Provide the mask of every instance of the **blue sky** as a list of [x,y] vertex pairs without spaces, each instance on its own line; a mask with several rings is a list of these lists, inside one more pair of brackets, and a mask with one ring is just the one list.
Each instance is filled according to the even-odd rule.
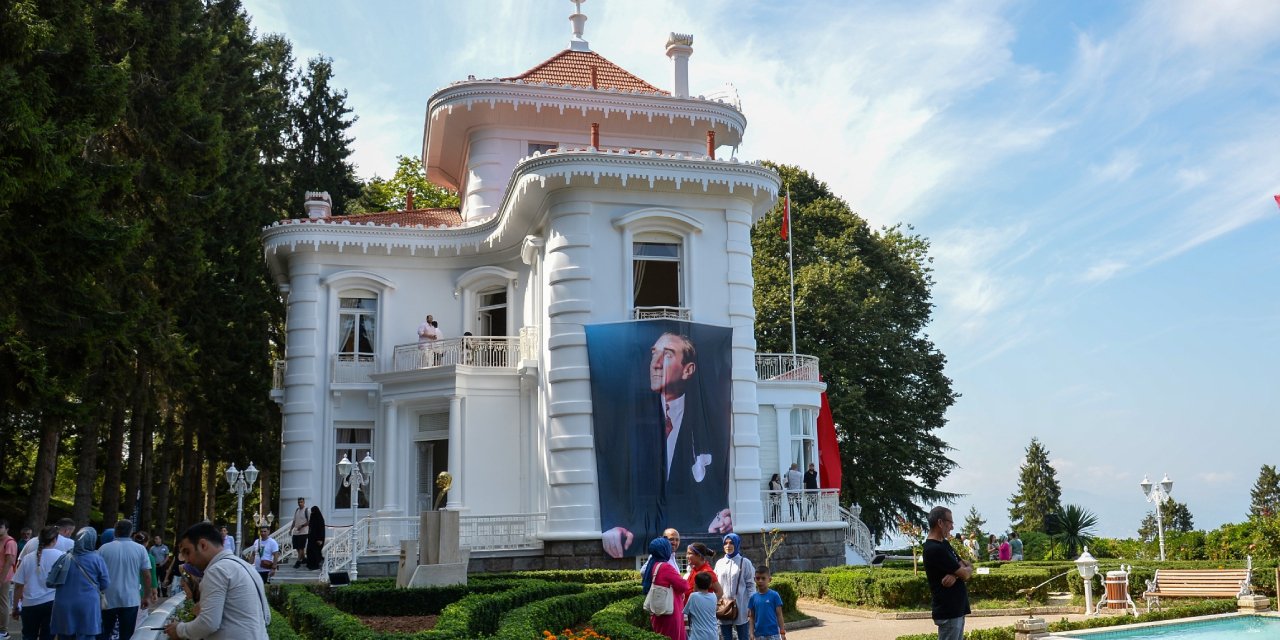
[[[874,224],[909,223],[934,243],[937,311],[929,333],[946,355],[959,399],[942,434],[960,466],[942,488],[966,494],[954,507],[962,512],[975,504],[993,529],[1004,527],[1022,453],[1033,435],[1047,444],[1068,502],[1084,505],[1099,514],[1101,534],[1131,536],[1148,508],[1137,485],[1143,476],[1168,473],[1201,528],[1243,519],[1260,464],[1280,464],[1276,362],[1280,353],[1280,211],[1272,198],[1280,189],[1280,4],[1271,0],[1011,2],[773,2],[588,0],[585,37],[596,51],[659,87],[671,85],[664,44],[670,30],[695,34],[689,84],[696,95],[734,84],[750,123],[739,156],[807,167]],[[347,88],[355,114],[355,160],[363,177],[393,172],[396,156],[419,154],[425,105],[431,93],[457,79],[516,75],[568,46],[569,1],[368,2],[248,0],[246,5],[260,31],[286,33],[300,59],[322,53],[335,59],[336,83]]]

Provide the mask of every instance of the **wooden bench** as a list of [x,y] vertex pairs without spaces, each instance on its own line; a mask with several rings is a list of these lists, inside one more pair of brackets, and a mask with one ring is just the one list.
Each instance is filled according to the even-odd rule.
[[1209,570],[1187,569],[1159,569],[1153,580],[1147,581],[1147,588],[1143,595],[1149,612],[1153,602],[1159,607],[1161,598],[1192,597],[1217,598],[1236,598],[1241,596],[1250,595],[1250,569],[1229,569]]

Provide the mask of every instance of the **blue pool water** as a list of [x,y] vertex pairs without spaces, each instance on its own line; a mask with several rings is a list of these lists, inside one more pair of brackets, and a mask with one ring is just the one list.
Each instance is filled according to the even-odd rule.
[[1249,615],[1221,619],[1165,625],[1133,629],[1081,634],[1077,637],[1095,640],[1280,640],[1280,618]]

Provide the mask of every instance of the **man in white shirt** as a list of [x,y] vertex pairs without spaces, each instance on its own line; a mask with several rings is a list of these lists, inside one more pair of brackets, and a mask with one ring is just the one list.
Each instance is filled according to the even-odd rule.
[[109,637],[118,620],[120,640],[129,640],[133,635],[138,616],[139,607],[147,607],[156,594],[155,587],[151,583],[150,560],[146,548],[131,539],[133,524],[128,520],[119,520],[114,527],[114,539],[101,547],[98,552],[106,565],[110,579],[105,593],[107,608],[102,611],[102,631]]
[[803,489],[803,474],[800,472],[798,463],[792,463],[789,469],[786,473],[786,487],[788,494],[791,515],[791,519],[795,521],[798,510],[803,518],[800,500]]
[[252,549],[254,567],[261,578],[263,585],[269,583],[270,578],[275,572],[280,553],[278,543],[269,536],[271,532],[269,527],[264,526],[259,528],[259,539],[255,540]]
[[305,561],[305,551],[309,530],[309,522],[308,511],[305,505],[305,498],[299,497],[297,501],[298,506],[293,517],[291,528],[292,544],[293,548],[297,555],[297,559],[294,565],[294,569],[300,567]]
[[[74,541],[71,537],[75,529],[75,522],[69,518],[62,518],[55,525],[58,529],[58,536],[55,544],[55,548],[65,554],[70,552],[74,547]],[[38,545],[25,545],[19,555],[19,562],[23,561],[30,555],[34,554]]]
[[234,537],[229,534],[228,529],[225,525],[220,528],[220,532],[223,538],[222,539],[223,548],[232,553],[236,553],[236,543]]
[[248,564],[221,546],[222,535],[210,523],[200,523],[189,528],[179,541],[180,556],[204,572],[200,587],[199,612],[191,622],[171,623],[164,630],[169,639],[239,640],[268,640],[267,627],[271,619],[263,585],[253,577],[254,571]]

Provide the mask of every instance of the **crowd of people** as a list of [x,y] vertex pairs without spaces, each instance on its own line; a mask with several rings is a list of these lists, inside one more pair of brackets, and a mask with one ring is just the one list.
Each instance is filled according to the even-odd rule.
[[1016,531],[999,537],[994,534],[989,534],[985,547],[985,556],[980,555],[978,536],[970,535],[963,533],[956,533],[955,537],[966,552],[969,561],[985,560],[1014,561],[1023,561],[1024,545]]
[[[163,596],[184,592],[195,605],[191,622],[169,624],[164,630],[169,638],[265,640],[270,616],[263,587],[275,573],[281,552],[268,527],[260,527],[258,537],[247,551],[249,561],[238,556],[235,539],[222,527],[204,521],[189,528],[178,539],[175,555],[160,536],[134,530],[133,521],[123,519],[101,533],[89,526],[77,529],[73,520],[65,518],[37,532],[24,528],[17,539],[9,535],[7,522],[0,518],[0,640],[11,638],[6,630],[12,617],[21,620],[23,640],[131,640],[141,613]],[[294,568],[321,569],[326,526],[318,506],[307,509],[301,498],[290,529],[298,556]]]
[[675,555],[681,544],[679,531],[667,528],[662,537],[653,539],[648,546],[649,557],[642,569],[642,591],[647,595],[655,588],[670,589],[673,595],[673,604],[669,613],[651,615],[652,630],[673,640],[734,640],[778,640],[786,636],[781,596],[770,588],[771,574],[768,566],[756,567],[741,551],[741,537],[731,532],[722,538],[723,556],[716,560],[716,552],[703,543],[692,543],[684,550],[688,569],[682,576]]

